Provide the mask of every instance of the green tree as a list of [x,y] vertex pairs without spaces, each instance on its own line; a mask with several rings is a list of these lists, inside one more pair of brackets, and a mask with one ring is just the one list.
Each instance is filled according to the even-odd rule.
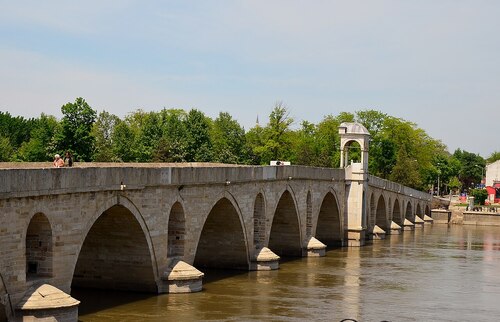
[[373,138],[377,137],[379,132],[384,129],[384,123],[388,115],[379,111],[373,110],[362,110],[355,113],[356,117],[356,121],[364,125],[366,129],[370,132],[371,137]]
[[161,162],[185,162],[187,159],[187,132],[186,125],[187,113],[181,109],[163,109],[160,113],[162,128],[162,136],[159,142],[158,147],[154,155],[154,160]]
[[18,151],[18,158],[23,161],[35,162],[36,161],[51,161],[56,152],[55,145],[55,134],[59,131],[60,125],[56,118],[53,116],[49,116],[42,113],[39,119],[37,119],[35,125],[30,134],[30,140],[22,143]]
[[458,194],[461,190],[462,184],[458,178],[457,176],[454,176],[449,180],[448,185],[449,189],[456,194]]
[[293,141],[293,157],[289,160],[293,162],[292,163],[300,165],[314,165],[318,157],[317,145],[316,138],[316,126],[308,121],[304,121],[301,123],[301,127],[293,136],[292,143]]
[[136,137],[133,130],[126,121],[119,121],[115,126],[111,136],[113,156],[117,161],[126,162],[137,162],[137,158],[138,159],[135,147],[136,145]]
[[494,162],[498,160],[500,160],[500,151],[496,151],[492,152],[490,156],[486,159],[486,162],[489,164]]
[[246,148],[249,155],[249,159],[248,163],[254,165],[265,164],[265,160],[271,160],[271,156],[264,155],[267,151],[263,148],[264,146],[264,129],[258,124],[252,128],[245,134]]
[[314,165],[324,167],[338,168],[340,165],[340,137],[338,132],[338,128],[340,124],[339,118],[344,118],[347,116],[335,117],[332,115],[326,115],[317,126],[316,131],[316,138],[318,153],[318,159]]
[[283,160],[288,159],[290,150],[290,140],[289,136],[290,132],[290,127],[294,120],[289,116],[289,112],[285,105],[281,102],[277,102],[269,117],[269,122],[264,133],[265,137],[264,148],[269,151],[269,155],[271,159],[265,160],[267,164],[271,160]]
[[212,160],[212,144],[210,140],[210,136],[211,120],[200,111],[192,108],[188,113],[186,121],[186,139],[187,143],[186,150],[186,159],[190,162],[208,162]]
[[30,134],[36,124],[36,119],[26,119],[20,116],[14,117],[9,113],[0,111],[0,136],[8,138],[13,151],[17,150],[23,142],[27,142],[30,138]]
[[404,149],[399,149],[396,164],[393,168],[389,178],[390,180],[411,187],[419,189],[422,185],[422,181],[418,171],[417,161],[411,157],[407,155]]
[[13,149],[8,138],[1,135],[0,136],[0,162],[2,162],[11,161],[12,157]]
[[472,153],[459,149],[457,149],[452,156],[460,162],[459,178],[464,188],[468,188],[473,187],[481,181],[482,177],[483,170],[485,166],[485,161],[480,155]]
[[245,137],[245,131],[236,120],[233,119],[229,113],[221,112],[214,122],[211,132],[211,139],[213,147],[213,161],[225,163],[243,163],[248,159],[247,155]]
[[486,198],[487,200],[488,194],[486,189],[471,189],[470,194],[471,195],[475,198],[474,201],[475,204],[484,205]]
[[93,125],[91,133],[95,140],[93,157],[93,161],[100,162],[114,162],[120,159],[114,155],[113,150],[113,140],[112,140],[115,127],[120,121],[120,120],[117,116],[105,111],[102,111],[97,118],[96,122]]
[[56,141],[59,152],[62,153],[66,150],[72,151],[75,159],[85,161],[91,161],[94,147],[94,138],[91,134],[92,127],[96,117],[96,111],[91,108],[83,98],[77,98],[74,103],[68,103],[62,106],[61,109],[63,116],[61,123],[61,131],[57,134]]

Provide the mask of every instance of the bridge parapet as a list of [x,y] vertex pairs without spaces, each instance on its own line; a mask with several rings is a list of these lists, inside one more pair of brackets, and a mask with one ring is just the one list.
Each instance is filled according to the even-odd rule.
[[384,179],[378,177],[373,175],[369,175],[368,180],[369,186],[371,186],[390,191],[394,192],[411,197],[428,201],[430,201],[431,197],[430,194],[412,188]]
[[302,179],[311,180],[332,180],[341,181],[345,179],[345,173],[343,169],[320,168],[300,166],[228,166],[224,165],[198,166],[172,166],[168,164],[152,164],[148,167],[142,164],[136,165],[127,164],[126,166],[91,166],[67,168],[52,168],[0,169],[0,199],[68,193],[119,190],[125,185],[127,190],[134,189],[139,189],[150,186],[219,184],[256,181]]

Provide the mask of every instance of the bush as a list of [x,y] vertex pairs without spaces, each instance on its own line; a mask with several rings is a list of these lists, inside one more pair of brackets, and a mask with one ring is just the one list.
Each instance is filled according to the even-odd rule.
[[477,204],[484,205],[484,203],[488,196],[487,190],[485,189],[472,189],[470,193],[475,199],[475,203]]

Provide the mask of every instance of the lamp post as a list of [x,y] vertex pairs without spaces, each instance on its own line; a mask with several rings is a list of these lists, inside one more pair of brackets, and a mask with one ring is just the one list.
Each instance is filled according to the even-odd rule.
[[437,196],[440,197],[440,177],[441,171],[439,167],[442,164],[440,163],[435,164],[438,166],[437,173],[438,174],[437,179]]
[[440,170],[438,169],[437,185],[437,195],[439,198],[440,194]]

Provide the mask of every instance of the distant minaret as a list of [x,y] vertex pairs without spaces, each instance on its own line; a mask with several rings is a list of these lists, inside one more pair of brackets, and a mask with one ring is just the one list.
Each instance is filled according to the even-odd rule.
[[259,118],[257,114],[256,122],[256,126],[259,126]]

